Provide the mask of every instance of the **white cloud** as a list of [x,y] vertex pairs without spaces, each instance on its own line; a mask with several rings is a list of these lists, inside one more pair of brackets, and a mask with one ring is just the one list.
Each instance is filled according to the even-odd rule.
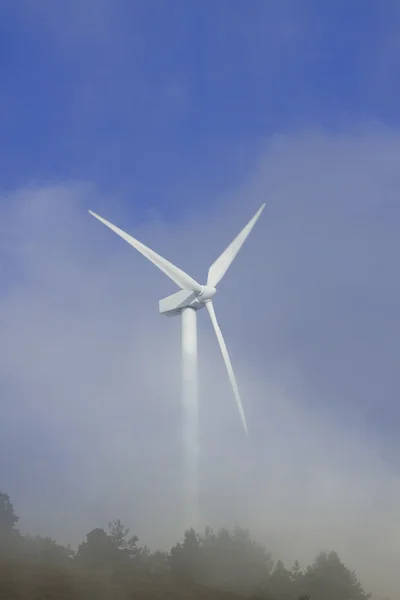
[[[241,522],[283,559],[308,561],[321,549],[336,549],[345,561],[356,568],[366,586],[395,594],[399,549],[396,516],[400,495],[398,469],[394,459],[397,447],[387,441],[387,426],[399,416],[394,401],[398,396],[397,357],[399,288],[397,282],[400,136],[372,128],[359,134],[330,136],[320,133],[272,138],[241,189],[215,201],[212,214],[199,213],[178,224],[140,223],[114,199],[102,197],[92,185],[71,184],[21,190],[2,199],[0,260],[2,269],[0,373],[6,410],[1,423],[3,485],[21,515],[21,527],[75,543],[91,528],[120,517],[146,543],[167,545],[180,536],[180,478],[179,321],[157,316],[157,300],[174,289],[161,273],[86,213],[90,207],[128,230],[198,278],[204,277],[209,264],[265,200],[268,207],[220,288],[215,306],[235,366],[249,420],[250,440],[244,438],[218,350],[205,314],[200,314],[202,501],[204,522],[216,526]],[[385,412],[392,417],[381,423],[370,418]]]

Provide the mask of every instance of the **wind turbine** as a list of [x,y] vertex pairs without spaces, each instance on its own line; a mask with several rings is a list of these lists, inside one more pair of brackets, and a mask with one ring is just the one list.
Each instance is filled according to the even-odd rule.
[[90,210],[89,213],[117,234],[137,250],[156,266],[181,288],[181,290],[159,301],[159,313],[168,316],[181,316],[182,330],[182,398],[183,420],[183,469],[185,521],[185,527],[196,527],[199,523],[199,476],[198,471],[199,457],[198,434],[198,392],[197,369],[197,311],[206,307],[214,329],[226,367],[233,392],[246,435],[248,430],[243,408],[236,380],[223,336],[217,320],[212,300],[217,291],[216,287],[224,276],[263,211],[264,203],[253,217],[226,249],[209,268],[206,286],[202,285],[176,266],[124,231]]

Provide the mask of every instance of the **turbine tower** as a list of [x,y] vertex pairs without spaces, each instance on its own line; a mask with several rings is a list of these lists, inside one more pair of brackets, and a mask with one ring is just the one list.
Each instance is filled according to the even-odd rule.
[[225,342],[217,320],[212,300],[216,292],[216,287],[224,276],[229,267],[256,223],[264,208],[264,203],[254,216],[220,256],[210,267],[206,285],[201,285],[186,273],[130,235],[90,210],[89,213],[116,233],[148,259],[181,288],[181,290],[159,301],[159,312],[167,316],[181,316],[182,332],[182,399],[183,421],[183,474],[184,496],[184,526],[196,528],[199,524],[199,456],[198,433],[198,392],[197,369],[197,311],[206,307],[214,329],[226,367],[233,392],[246,435],[248,434],[247,424],[237,384]]

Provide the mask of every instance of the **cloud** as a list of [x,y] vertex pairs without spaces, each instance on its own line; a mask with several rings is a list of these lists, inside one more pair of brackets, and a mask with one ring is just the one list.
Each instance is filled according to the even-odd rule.
[[215,340],[205,314],[198,314],[201,381],[201,462],[203,522],[216,527],[240,522],[279,557],[307,562],[321,549],[334,549],[357,571],[368,588],[395,594],[399,541],[395,525],[400,498],[397,429],[399,421],[397,364],[399,287],[397,273],[400,176],[398,166],[400,135],[373,126],[349,135],[329,135],[317,131],[268,139],[256,164],[238,189],[216,199],[207,214],[198,206],[180,222],[144,222],[118,199],[103,195],[93,184],[70,183],[23,189],[2,197],[0,260],[2,275],[0,303],[1,329],[0,371],[4,411],[0,427],[2,487],[11,495],[24,530],[41,532],[76,545],[88,530],[118,517],[147,543],[166,547],[181,536],[179,363],[180,321],[158,316],[157,299],[174,291],[174,286],[149,263],[86,213],[89,207],[129,231],[199,279],[204,279],[209,265],[265,200],[266,210],[219,289],[215,305],[237,375],[249,421],[250,439],[245,440]]

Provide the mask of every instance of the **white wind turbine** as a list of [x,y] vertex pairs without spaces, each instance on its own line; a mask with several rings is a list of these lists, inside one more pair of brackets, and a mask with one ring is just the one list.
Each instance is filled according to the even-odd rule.
[[244,429],[247,435],[248,430],[238,388],[225,342],[217,320],[212,300],[216,292],[216,287],[223,277],[248,236],[265,207],[264,203],[254,216],[220,256],[210,267],[206,285],[201,285],[186,273],[130,235],[90,210],[89,213],[116,233],[137,250],[175,282],[181,290],[159,301],[159,313],[169,316],[181,315],[182,329],[182,397],[183,419],[183,471],[185,511],[185,527],[197,527],[199,520],[199,480],[198,467],[199,461],[198,432],[198,394],[197,371],[197,311],[206,306],[221,350]]

